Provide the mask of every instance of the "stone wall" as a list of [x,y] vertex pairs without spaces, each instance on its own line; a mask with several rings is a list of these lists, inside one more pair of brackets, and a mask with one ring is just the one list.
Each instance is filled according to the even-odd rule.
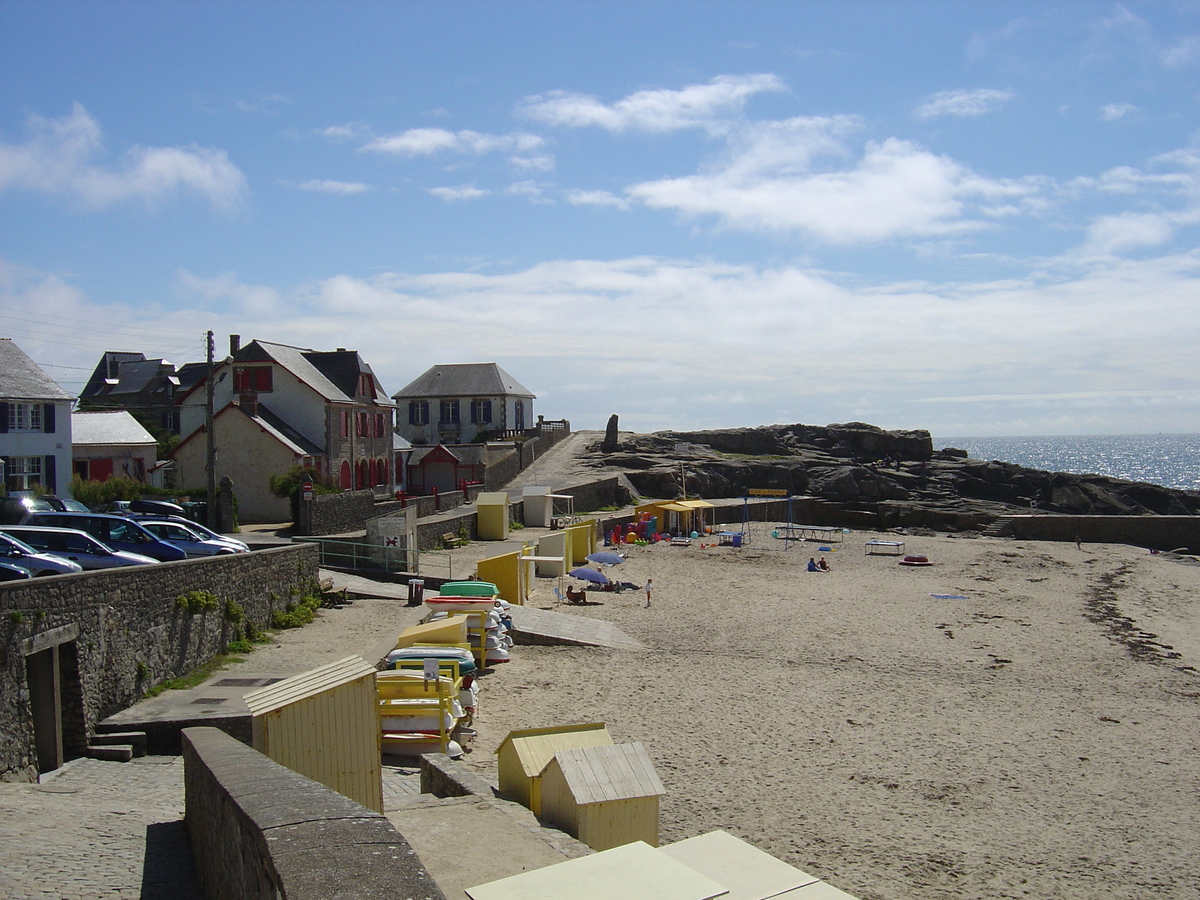
[[[307,591],[317,582],[318,548],[313,544],[297,544],[255,552],[6,583],[0,593],[0,778],[26,778],[35,759],[33,728],[25,656],[51,642],[70,649],[78,672],[77,700],[87,734],[93,734],[99,721],[133,704],[151,687],[188,672],[223,652],[243,626],[231,617],[236,603],[246,620],[267,628],[273,613]],[[192,614],[179,607],[176,599],[193,591],[209,592],[217,598],[219,607]]]
[[411,847],[385,817],[273,761],[214,728],[188,728],[183,733],[185,819],[202,888],[208,900],[388,900],[445,900],[444,895],[420,863]]
[[311,501],[299,500],[299,520],[296,524],[298,534],[316,536],[342,533],[362,529],[366,520],[378,515],[373,490],[360,490],[339,493],[315,494]]

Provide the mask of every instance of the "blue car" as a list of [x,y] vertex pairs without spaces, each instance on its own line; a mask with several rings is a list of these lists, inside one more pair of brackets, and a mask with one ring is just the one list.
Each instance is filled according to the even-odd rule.
[[25,516],[21,524],[73,529],[86,532],[111,549],[134,553],[161,561],[183,560],[188,556],[183,549],[156,536],[136,522],[123,516],[89,513],[57,512],[38,511]]

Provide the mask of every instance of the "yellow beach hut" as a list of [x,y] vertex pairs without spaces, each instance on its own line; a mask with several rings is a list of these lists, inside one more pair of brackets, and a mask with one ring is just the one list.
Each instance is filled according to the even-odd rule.
[[541,807],[540,791],[542,770],[558,751],[590,746],[610,745],[614,744],[603,722],[511,731],[497,749],[499,790],[505,798],[522,804],[538,815]]
[[629,744],[583,747],[557,751],[541,773],[541,808],[538,815],[596,850],[603,850],[640,840],[652,846],[658,846],[659,799],[666,791],[642,742]]

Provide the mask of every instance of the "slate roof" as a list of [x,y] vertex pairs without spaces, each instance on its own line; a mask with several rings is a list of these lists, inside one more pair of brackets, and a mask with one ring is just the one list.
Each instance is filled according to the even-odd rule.
[[369,373],[376,385],[377,401],[382,406],[392,406],[381,385],[356,351],[349,350],[327,351],[307,350],[287,345],[255,340],[234,354],[234,362],[272,361],[285,367],[327,401],[350,402],[356,397],[359,373]]
[[69,401],[74,398],[60,386],[9,338],[0,338],[0,398],[5,400],[26,401]]
[[89,397],[106,392],[110,376],[116,378],[122,363],[145,361],[146,357],[139,352],[106,351],[101,358],[81,393],[81,397]]
[[534,399],[536,396],[495,363],[476,363],[472,364],[435,365],[392,397],[397,400],[419,398],[513,396]]
[[77,445],[144,444],[156,444],[155,438],[126,410],[114,411],[72,412],[72,444]]

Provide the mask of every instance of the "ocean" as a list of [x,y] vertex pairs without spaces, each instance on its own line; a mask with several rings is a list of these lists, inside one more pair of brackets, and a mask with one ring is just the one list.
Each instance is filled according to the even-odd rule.
[[1200,490],[1200,434],[1151,434],[1145,435],[1043,436],[1017,437],[934,437],[933,446],[937,449],[952,447],[967,451],[972,458],[1007,462],[1035,469],[1082,474],[1097,474],[1180,489]]

